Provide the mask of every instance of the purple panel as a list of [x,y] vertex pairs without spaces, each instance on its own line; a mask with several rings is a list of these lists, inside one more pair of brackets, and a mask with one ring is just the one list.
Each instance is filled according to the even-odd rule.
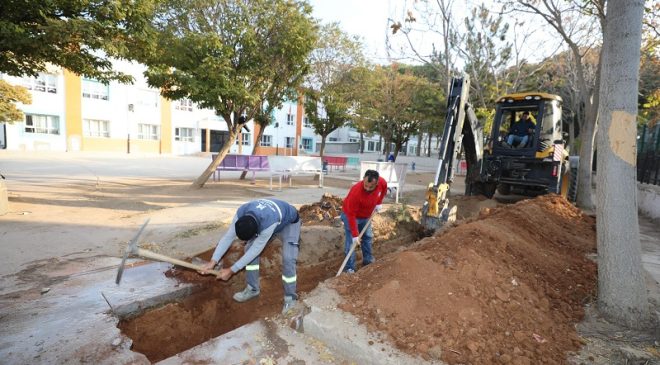
[[235,167],[240,169],[244,169],[248,167],[249,161],[249,155],[235,155],[236,159],[236,162]]

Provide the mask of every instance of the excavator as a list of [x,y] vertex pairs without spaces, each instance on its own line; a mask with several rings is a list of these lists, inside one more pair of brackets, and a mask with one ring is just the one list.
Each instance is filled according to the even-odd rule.
[[[454,166],[462,152],[467,165],[465,180],[465,195],[482,195],[491,199],[496,192],[503,195],[514,194],[532,196],[549,193],[561,194],[570,201],[576,200],[578,157],[569,155],[565,140],[567,136],[562,131],[562,100],[560,96],[539,92],[516,93],[503,96],[497,100],[495,115],[490,135],[484,140],[483,126],[478,120],[469,99],[470,80],[467,76],[452,78],[447,101],[447,111],[439,153],[439,161],[434,180],[427,188],[426,199],[422,211],[422,223],[426,228],[434,230],[440,228],[446,222],[455,220],[456,207],[449,204],[449,190],[454,178]],[[522,141],[510,137],[515,123],[519,123],[524,113],[534,125]]]

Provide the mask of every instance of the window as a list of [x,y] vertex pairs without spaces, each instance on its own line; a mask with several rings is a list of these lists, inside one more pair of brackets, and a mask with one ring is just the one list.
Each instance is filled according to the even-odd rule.
[[288,115],[287,113],[287,125],[294,125],[294,115],[289,113]]
[[375,151],[375,142],[373,141],[368,141],[367,144],[367,151]]
[[159,96],[157,92],[155,91],[147,90],[143,89],[138,91],[138,104],[141,105],[149,107],[157,107],[158,105],[158,100]]
[[285,147],[288,148],[293,148],[295,142],[293,137],[286,137],[286,143]]
[[95,80],[83,79],[82,82],[82,94],[83,98],[86,98],[102,100],[109,100],[109,86]]
[[353,143],[358,142],[358,139],[354,138],[349,138],[349,142]]
[[159,138],[159,127],[158,125],[146,124],[138,124],[138,139],[153,140],[158,140]]
[[192,128],[175,128],[175,140],[178,141],[190,142],[194,142],[194,129]]
[[109,122],[100,120],[85,119],[83,121],[84,135],[90,137],[103,137],[108,138],[110,137],[109,128]]
[[303,126],[307,128],[313,128],[313,127],[310,122],[308,117],[306,116],[304,117],[303,118]]
[[247,133],[243,133],[241,134],[242,138],[242,145],[247,146],[251,145],[250,144],[251,138],[251,134]]
[[312,151],[313,147],[313,139],[311,138],[302,138],[302,141],[303,149],[308,151]]
[[59,135],[59,117],[55,116],[30,114],[25,114],[25,132],[28,133],[51,134]]
[[23,86],[30,90],[38,91],[40,92],[57,93],[57,76],[49,74],[41,74],[35,78],[23,78],[21,84]]
[[272,136],[270,135],[262,135],[261,138],[261,146],[268,147],[272,146]]
[[187,99],[181,99],[176,102],[175,107],[176,110],[188,111],[192,112],[193,110],[193,103],[191,100]]
[[328,140],[330,142],[337,142],[338,140],[338,138],[334,137],[329,137]]

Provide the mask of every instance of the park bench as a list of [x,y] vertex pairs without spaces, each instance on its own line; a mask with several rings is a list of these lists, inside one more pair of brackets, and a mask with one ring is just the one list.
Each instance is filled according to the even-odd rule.
[[345,171],[348,158],[347,157],[335,156],[328,156],[324,155],[322,158],[323,161],[327,163],[328,168],[335,167],[336,170],[339,170],[340,166],[342,169],[342,171]]
[[[270,171],[268,156],[258,155],[238,155],[228,154],[216,169],[213,174],[213,180],[216,181],[220,179],[220,171],[241,171],[252,172],[252,183],[255,183],[255,174],[259,171]],[[212,157],[214,160],[217,154],[213,154]]]
[[387,181],[389,195],[395,197],[395,203],[398,203],[399,197],[402,193],[408,166],[406,163],[380,162],[373,161],[363,161],[360,165],[360,177],[362,178],[367,170],[376,170],[379,174],[382,177]]
[[292,185],[292,176],[309,175],[319,175],[319,187],[323,187],[323,179],[321,159],[320,157],[297,156],[268,156],[269,164],[271,169],[270,186],[270,190],[273,190],[273,179],[276,178],[279,182],[279,190],[282,190],[282,180],[286,181],[288,180],[290,188]]

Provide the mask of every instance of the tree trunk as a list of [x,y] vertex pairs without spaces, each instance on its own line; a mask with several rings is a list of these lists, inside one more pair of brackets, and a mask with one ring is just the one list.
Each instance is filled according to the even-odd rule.
[[427,137],[428,139],[426,155],[426,157],[430,157],[431,155],[432,136],[433,134],[430,132],[429,132]]
[[325,156],[324,155],[324,153],[326,141],[327,135],[323,135],[321,136],[322,138],[320,150],[319,155],[321,157]]
[[607,23],[604,38],[602,66],[602,81],[599,112],[601,124],[598,140],[597,232],[598,248],[598,305],[601,312],[614,321],[634,328],[652,325],[642,267],[637,205],[636,162],[636,124],[642,17],[645,3],[640,0],[610,0],[607,4],[607,14],[613,14]]
[[384,147],[382,141],[382,137],[379,133],[379,139],[378,143],[381,150],[376,152],[380,153],[382,152],[384,148],[382,147]]
[[359,153],[364,153],[364,135],[361,131],[360,133],[360,148]]
[[[263,126],[259,125],[259,131],[256,137],[256,139],[251,155],[256,155],[257,150],[260,145],[262,136],[266,127],[267,126]],[[240,176],[239,180],[244,180],[248,172],[249,171],[243,171]]]
[[[211,175],[216,171],[216,169],[228,153],[231,147],[235,141],[239,131],[242,127],[241,123],[237,125],[232,125],[229,129],[229,137],[221,149],[216,157],[201,175],[192,183],[191,188],[202,188]],[[228,126],[231,125],[228,121]]]
[[596,119],[587,117],[584,122],[580,131],[580,138],[581,142],[579,154],[578,181],[578,191],[576,204],[579,207],[586,210],[590,210],[594,209],[592,190],[592,176],[593,158],[595,131],[595,125]]

